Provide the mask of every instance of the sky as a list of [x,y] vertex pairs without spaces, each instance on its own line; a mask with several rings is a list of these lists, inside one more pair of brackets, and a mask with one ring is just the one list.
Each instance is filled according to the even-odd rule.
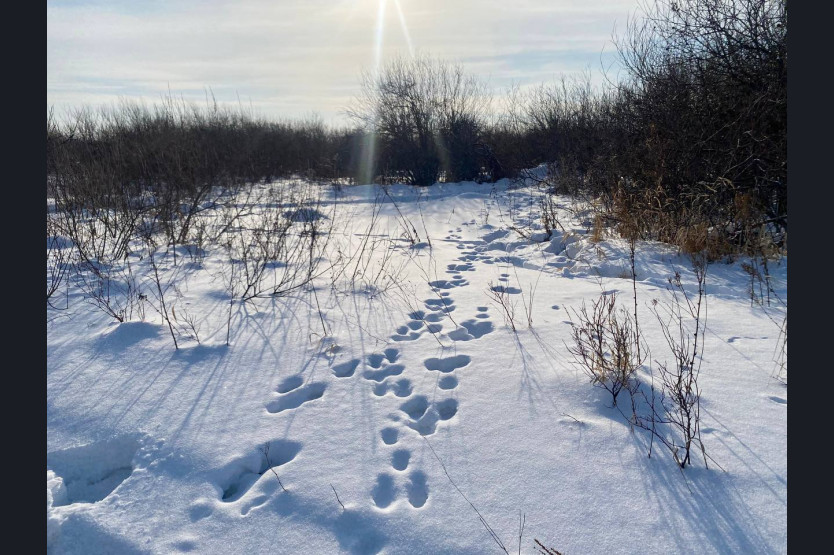
[[616,80],[615,49],[611,39],[615,30],[621,34],[638,7],[636,0],[253,0],[238,1],[204,0],[85,1],[47,0],[47,104],[60,112],[86,105],[110,105],[122,99],[140,99],[150,104],[169,94],[203,104],[210,94],[221,104],[240,104],[268,118],[303,118],[315,115],[334,126],[350,123],[344,111],[359,92],[361,72],[373,70],[392,56],[419,53],[461,64],[499,95],[513,85],[526,87],[554,81],[560,77],[589,72],[594,83],[604,82],[603,67],[610,68],[608,78]]

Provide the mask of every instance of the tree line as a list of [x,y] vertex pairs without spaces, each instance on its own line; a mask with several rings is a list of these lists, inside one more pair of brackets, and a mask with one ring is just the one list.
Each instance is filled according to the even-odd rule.
[[[47,181],[48,195],[87,204],[126,203],[149,194],[172,207],[198,197],[206,188],[262,182],[290,176],[361,183],[401,182],[422,187],[440,181],[493,181],[524,176],[526,168],[549,164],[547,183],[555,192],[586,195],[605,208],[605,217],[627,235],[683,243],[696,250],[708,246],[716,253],[760,248],[762,241],[782,245],[787,239],[787,3],[779,0],[654,0],[615,42],[624,76],[616,83],[594,88],[589,78],[569,79],[524,90],[515,88],[499,98],[460,65],[424,56],[394,58],[377,71],[362,74],[360,92],[346,111],[353,125],[334,128],[315,118],[298,121],[272,121],[213,103],[203,108],[170,97],[153,107],[128,103],[101,110],[83,108],[60,120],[49,110],[47,120]],[[681,238],[681,229],[699,231]]]

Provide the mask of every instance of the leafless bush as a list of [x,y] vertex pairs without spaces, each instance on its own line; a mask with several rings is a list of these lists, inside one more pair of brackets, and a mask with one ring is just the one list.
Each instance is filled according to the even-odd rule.
[[574,310],[571,319],[573,344],[568,347],[576,362],[590,379],[593,385],[603,388],[611,394],[613,405],[616,406],[618,395],[624,390],[633,393],[637,385],[634,381],[634,374],[644,361],[639,354],[639,335],[631,315],[622,308],[617,308],[616,293],[604,293],[589,307],[583,302],[579,310]]
[[774,360],[776,364],[775,378],[787,384],[787,314],[786,314],[780,327],[780,332],[777,341],[776,351],[774,354]]
[[486,293],[492,300],[496,306],[500,309],[506,325],[510,327],[514,332],[516,331],[515,320],[516,316],[515,311],[515,305],[506,287],[502,285],[496,285],[490,280]]
[[[616,39],[624,77],[612,86],[594,90],[588,78],[543,86],[528,93],[510,92],[508,113],[495,136],[533,154],[521,157],[524,166],[550,165],[548,180],[555,191],[599,200],[607,224],[614,224],[627,214],[638,214],[637,237],[673,243],[689,254],[706,251],[711,261],[739,254],[770,257],[787,243],[787,4],[778,0],[653,0],[642,6],[642,13],[629,22],[625,34]],[[524,178],[537,177],[522,171]]]
[[[681,469],[691,464],[691,455],[694,450],[700,451],[706,467],[709,458],[700,436],[700,389],[698,382],[703,351],[703,336],[706,329],[706,279],[708,260],[706,252],[690,256],[697,286],[695,294],[686,290],[677,271],[668,281],[672,300],[663,304],[654,299],[650,309],[655,316],[674,360],[672,364],[656,361],[660,383],[656,387],[653,373],[650,384],[642,383],[636,372],[650,355],[637,326],[637,296],[634,288],[634,317],[623,308],[616,309],[616,293],[603,294],[588,308],[584,302],[579,310],[572,310],[573,344],[568,347],[576,362],[596,386],[604,388],[612,395],[613,405],[631,425],[649,432],[651,440],[648,451],[651,456],[655,438],[667,448]],[[618,396],[625,390],[628,394],[630,410],[617,406]],[[634,284],[635,276],[632,246],[632,279]]]
[[[690,455],[693,450],[699,449],[708,468],[707,455],[700,434],[700,400],[701,392],[698,382],[703,350],[703,339],[706,323],[706,277],[707,267],[706,256],[693,257],[693,268],[697,282],[697,295],[689,294],[682,284],[679,272],[669,279],[673,300],[665,306],[655,302],[652,309],[661,326],[664,337],[674,360],[672,364],[657,362],[661,381],[660,408],[650,417],[654,434],[671,452],[676,462],[684,469],[691,462]],[[668,434],[658,431],[658,425],[667,425],[672,431]],[[652,407],[656,406],[652,398]]]
[[741,268],[750,276],[749,289],[751,306],[756,305],[770,307],[773,302],[786,306],[785,301],[778,295],[774,289],[770,267],[767,256],[754,256],[750,257],[749,261],[741,262]]
[[565,230],[560,221],[556,201],[552,195],[546,194],[541,197],[539,203],[541,224],[545,231],[546,235],[544,240],[546,241],[551,239],[554,230],[558,227],[564,234]]
[[[176,350],[178,350],[178,346],[177,335],[174,329],[174,325],[171,320],[172,316],[166,303],[165,295],[173,283],[169,280],[163,286],[163,279],[160,275],[159,268],[156,257],[157,247],[153,240],[148,240],[148,259],[153,273],[149,278],[153,285],[149,289],[159,305],[154,307],[167,325]],[[173,310],[173,305],[170,309]]]
[[525,295],[523,286],[521,288],[522,305],[524,309],[528,327],[532,329],[533,325],[533,308],[535,304],[534,301],[539,279],[541,278],[542,273],[540,270],[535,283],[531,283],[528,290],[529,298]]
[[139,308],[142,293],[135,273],[128,257],[108,264],[96,263],[83,263],[77,264],[73,273],[74,282],[83,294],[85,301],[121,323],[132,319],[134,311]]
[[230,345],[235,304],[259,298],[288,295],[312,284],[314,280],[334,268],[335,263],[327,263],[325,269],[321,267],[327,256],[336,214],[325,205],[321,196],[323,189],[313,184],[293,182],[272,185],[246,191],[225,204],[219,218],[219,229],[212,232],[227,253],[229,264],[220,272],[229,301],[226,328],[226,344]]
[[515,128],[521,131],[521,147],[524,152],[524,168],[556,163],[557,172],[566,176],[572,173],[585,174],[589,169],[600,142],[604,140],[606,111],[611,103],[610,93],[593,85],[590,73],[574,77],[563,77],[557,82],[542,85],[523,93],[517,93],[509,103],[509,116],[515,124]]
[[387,187],[383,185],[382,189],[386,197],[394,207],[397,213],[399,225],[402,230],[401,237],[413,246],[420,242],[420,237],[413,223],[407,218],[403,214],[394,198],[390,194]]
[[[342,217],[340,227],[340,234],[342,238],[336,246],[336,252],[331,267],[331,283],[333,288],[355,292],[362,291],[376,295],[384,293],[392,287],[400,285],[402,272],[410,259],[402,256],[397,261],[397,254],[402,252],[390,232],[382,228],[381,211],[389,194],[383,189],[379,189],[370,208],[370,220],[366,228],[360,233],[355,232],[351,217]],[[400,214],[398,221],[401,230],[411,224]]]
[[424,56],[411,58],[399,57],[386,64],[378,73],[365,72],[362,77],[361,93],[347,112],[372,135],[366,150],[370,153],[362,180],[369,183],[377,174],[390,181],[402,181],[418,185],[429,185],[441,179],[452,181],[475,179],[480,174],[482,163],[479,148],[483,121],[490,99],[484,86],[473,77],[466,74],[461,66],[447,63]]
[[73,265],[72,246],[68,244],[68,239],[61,236],[59,231],[52,218],[47,213],[46,257],[47,275],[47,304],[53,308],[58,307],[53,301],[53,297],[62,285],[68,285],[69,274]]
[[174,305],[171,308],[171,314],[174,321],[177,325],[180,334],[193,339],[200,343],[199,334],[201,326],[195,315],[184,309],[181,309],[181,313],[178,317]]
[[[780,243],[787,226],[787,4],[777,0],[682,0],[656,0],[644,7],[642,17],[630,22],[624,36],[617,40],[621,61],[629,77],[618,89],[617,117],[628,129],[620,135],[623,149],[614,164],[620,176],[626,176],[638,190],[654,191],[649,202],[642,202],[649,223],[668,221],[672,231],[701,224],[709,233],[705,239],[727,243],[737,251],[748,252],[768,243]],[[714,260],[723,253],[709,253]],[[671,221],[663,216],[673,216],[678,222]]]

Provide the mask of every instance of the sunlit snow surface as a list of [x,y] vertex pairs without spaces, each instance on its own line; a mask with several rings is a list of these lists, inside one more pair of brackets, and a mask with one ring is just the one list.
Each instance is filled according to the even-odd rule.
[[[707,323],[700,375],[702,440],[711,459],[708,469],[698,451],[683,472],[657,440],[648,458],[649,434],[631,429],[604,390],[593,387],[570,353],[572,310],[608,291],[633,312],[628,244],[612,237],[591,243],[591,222],[566,198],[558,198],[561,226],[548,238],[540,223],[538,191],[500,184],[441,184],[427,188],[321,185],[321,205],[293,208],[294,225],[325,221],[330,235],[311,288],[230,304],[226,279],[233,264],[222,245],[204,244],[205,253],[183,246],[158,260],[173,284],[165,296],[181,321],[196,322],[199,342],[181,326],[177,349],[150,295],[142,319],[137,310],[122,324],[95,308],[72,286],[47,314],[47,540],[51,553],[501,553],[487,526],[510,552],[518,552],[519,516],[524,516],[521,552],[534,553],[535,539],[564,553],[779,553],[787,550],[787,371],[780,369],[780,328],[787,311],[787,258],[769,263],[772,297],[751,302],[751,280],[741,263],[710,265],[707,276]],[[636,257],[638,317],[651,354],[640,379],[672,358],[651,305],[670,301],[667,279],[677,271],[689,293],[696,287],[688,258],[659,243],[638,243]],[[132,271],[143,277],[148,260],[135,258]]]

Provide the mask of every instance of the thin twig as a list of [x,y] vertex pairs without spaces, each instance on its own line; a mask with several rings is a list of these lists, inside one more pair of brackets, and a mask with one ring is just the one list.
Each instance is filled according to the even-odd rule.
[[435,451],[425,436],[422,437],[440,464],[445,474],[455,489],[467,502],[477,514],[481,522],[497,545],[508,555],[510,554],[507,549],[497,534],[487,522],[475,506],[458,487],[449,474],[444,464]]
[[343,510],[346,510],[344,505],[341,501],[336,491],[334,486],[330,482],[331,487],[333,490],[337,500]]
[[264,448],[262,448],[262,452],[265,458],[269,469],[275,476],[280,486],[284,492],[288,492],[284,486],[280,478],[274,468],[268,455],[270,446],[270,443],[266,443]]

